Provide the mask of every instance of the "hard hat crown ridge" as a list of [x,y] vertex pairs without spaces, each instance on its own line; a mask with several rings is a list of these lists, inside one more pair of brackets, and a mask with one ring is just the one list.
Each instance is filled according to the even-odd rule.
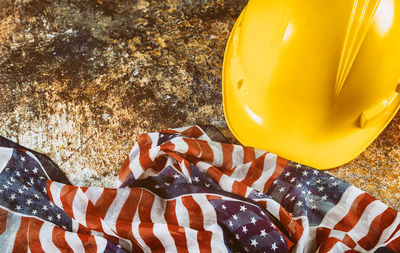
[[301,2],[297,0],[250,0],[235,24],[226,47],[223,69],[223,89],[224,111],[229,126],[234,135],[244,144],[267,150],[294,161],[322,169],[330,168],[346,163],[362,152],[385,127],[397,112],[400,104],[399,88],[400,64],[400,2],[395,0],[352,0],[320,1],[316,0]]

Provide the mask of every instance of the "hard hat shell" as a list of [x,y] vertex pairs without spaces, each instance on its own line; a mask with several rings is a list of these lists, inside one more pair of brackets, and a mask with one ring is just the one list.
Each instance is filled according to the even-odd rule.
[[270,151],[291,160],[321,169],[327,169],[341,165],[353,159],[367,147],[385,127],[395,115],[400,105],[399,87],[400,67],[400,0],[339,0],[331,1],[311,0],[307,1],[289,0],[250,0],[235,24],[229,38],[225,52],[223,67],[223,101],[226,120],[235,137],[243,144]]

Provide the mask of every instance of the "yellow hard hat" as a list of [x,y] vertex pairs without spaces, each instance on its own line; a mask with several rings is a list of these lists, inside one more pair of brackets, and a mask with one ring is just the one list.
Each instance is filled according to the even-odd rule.
[[238,140],[244,144],[269,151],[296,162],[322,169],[327,169],[341,165],[353,159],[369,145],[393,118],[400,106],[400,7],[400,0],[343,0],[327,1],[311,0],[307,1],[289,0],[250,0],[238,19],[231,33],[225,52],[223,68],[223,99],[225,116],[230,129]]

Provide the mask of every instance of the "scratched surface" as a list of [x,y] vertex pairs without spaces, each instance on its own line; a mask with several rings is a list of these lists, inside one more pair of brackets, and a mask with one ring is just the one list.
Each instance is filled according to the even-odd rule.
[[[202,1],[180,0],[153,1],[137,0],[91,0],[85,1],[1,0],[0,8],[0,134],[30,148],[46,154],[60,166],[72,183],[82,185],[111,186],[124,159],[141,133],[195,124],[214,124],[232,139],[223,116],[221,85],[221,73],[224,48],[233,24],[247,2],[239,0],[216,0]],[[367,150],[351,163],[328,172],[365,190],[400,211],[400,114]]]

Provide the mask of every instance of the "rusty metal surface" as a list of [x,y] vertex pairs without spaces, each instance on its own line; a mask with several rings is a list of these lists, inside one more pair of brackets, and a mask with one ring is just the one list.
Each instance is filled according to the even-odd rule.
[[[202,1],[180,0],[154,1],[136,0],[92,0],[84,1],[2,0],[0,7],[0,134],[30,148],[46,154],[56,162],[74,184],[111,186],[124,159],[141,133],[195,124],[214,124],[233,140],[227,129],[223,114],[221,88],[221,73],[224,48],[232,25],[247,2],[238,0],[218,0]],[[328,172],[367,191],[400,211],[400,131],[398,114],[394,121],[364,153],[351,163]]]

